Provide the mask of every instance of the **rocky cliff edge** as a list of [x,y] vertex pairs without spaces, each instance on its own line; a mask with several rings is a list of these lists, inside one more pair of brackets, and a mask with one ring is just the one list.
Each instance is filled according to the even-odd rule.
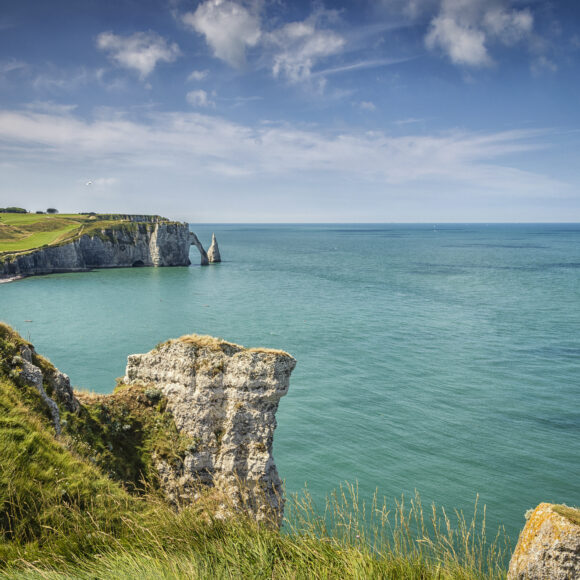
[[207,255],[196,236],[189,229],[188,224],[166,220],[152,221],[137,220],[118,220],[102,224],[96,223],[89,228],[81,229],[75,239],[55,245],[50,245],[29,251],[4,255],[0,257],[0,278],[11,278],[51,273],[85,271],[98,268],[110,268],[144,266],[190,266],[189,252],[192,244],[197,246],[200,252],[202,265],[208,264]]
[[283,514],[282,486],[272,455],[272,445],[279,399],[288,392],[290,375],[296,364],[296,360],[285,352],[265,349],[247,349],[232,343],[206,336],[191,335],[168,341],[146,354],[129,356],[125,379],[126,384],[151,384],[159,388],[167,399],[167,407],[174,419],[177,431],[190,437],[193,442],[179,462],[157,459],[156,464],[162,488],[169,500],[176,504],[193,501],[200,485],[215,486],[255,515],[257,519],[273,518],[280,522]]
[[542,503],[527,515],[527,522],[521,533],[510,562],[508,580],[575,580],[580,578],[580,511],[566,506]]
[[226,500],[220,504],[222,516],[232,509],[243,510],[258,519],[279,524],[282,520],[284,503],[282,485],[271,453],[279,399],[288,392],[290,375],[297,361],[282,350],[250,349],[212,337],[192,335],[164,342],[148,353],[128,356],[126,375],[111,395],[72,391],[69,379],[8,326],[0,323],[0,374],[13,380],[16,387],[44,417],[48,427],[70,449],[127,489],[138,494],[151,488],[160,490],[169,503],[177,507],[190,505],[208,491]]

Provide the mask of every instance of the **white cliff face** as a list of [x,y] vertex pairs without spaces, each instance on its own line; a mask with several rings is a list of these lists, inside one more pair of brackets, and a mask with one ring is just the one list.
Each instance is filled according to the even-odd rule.
[[153,383],[167,397],[167,408],[172,414],[179,433],[191,437],[191,444],[182,462],[157,461],[161,485],[169,500],[177,504],[192,502],[200,485],[213,486],[224,492],[236,503],[253,513],[256,518],[281,521],[283,510],[282,486],[272,455],[272,445],[279,399],[288,392],[290,374],[297,363],[293,357],[280,351],[248,349],[216,339],[194,335],[170,341],[146,354],[128,356],[125,383]]
[[217,263],[221,262],[221,258],[219,249],[216,238],[214,233],[212,233],[212,240],[211,245],[207,253],[208,257],[210,263]]
[[[84,235],[70,243],[59,246],[49,246],[27,253],[4,258],[0,263],[0,277],[25,276],[63,272],[85,271],[96,268],[107,268],[141,266],[190,266],[189,254],[191,243],[191,239],[188,225],[184,223],[168,222],[151,223],[150,222],[131,223],[129,228],[106,228],[94,235]],[[200,249],[202,264],[207,262],[207,255]]]
[[195,245],[200,252],[201,260],[200,265],[208,265],[209,261],[208,256],[203,246],[198,238],[194,232],[190,232],[190,241],[191,245]]

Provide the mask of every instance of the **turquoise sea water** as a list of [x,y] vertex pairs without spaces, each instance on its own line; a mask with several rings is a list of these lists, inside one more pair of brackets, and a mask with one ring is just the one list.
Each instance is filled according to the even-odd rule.
[[[580,225],[554,225],[337,225],[263,226],[239,225],[191,226],[206,245],[215,230],[225,263],[208,267],[106,270],[32,278],[0,286],[0,318],[14,326],[79,386],[109,393],[116,377],[123,375],[127,354],[147,351],[163,340],[193,332],[216,335],[247,346],[265,346],[286,349],[298,359],[288,396],[280,402],[274,457],[289,492],[300,490],[306,483],[317,501],[343,481],[358,481],[363,496],[377,489],[390,499],[420,491],[423,501],[471,511],[477,493],[488,508],[488,524],[503,523],[515,541],[526,510],[543,500],[580,505]],[[192,262],[199,263],[198,251],[192,247]]]

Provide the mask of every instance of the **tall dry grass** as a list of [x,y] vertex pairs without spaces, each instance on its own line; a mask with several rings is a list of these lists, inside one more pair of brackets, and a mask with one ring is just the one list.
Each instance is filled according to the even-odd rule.
[[[418,494],[408,502],[401,498],[390,507],[376,494],[369,503],[360,499],[357,485],[344,484],[328,497],[323,510],[317,509],[308,491],[288,498],[287,516],[283,529],[279,531],[270,525],[257,523],[215,493],[209,493],[197,504],[177,512],[168,508],[159,497],[143,498],[144,509],[109,515],[112,521],[102,521],[103,513],[97,518],[89,511],[76,510],[64,536],[57,531],[41,545],[20,546],[18,555],[12,551],[12,557],[0,575],[11,578],[67,578],[115,580],[122,578],[310,578],[317,579],[346,578],[443,579],[505,579],[505,564],[510,545],[501,530],[488,540],[485,527],[485,511],[475,505],[473,515],[467,519],[460,511],[451,515],[433,506],[425,512]],[[215,513],[225,513],[227,517],[217,517]]]

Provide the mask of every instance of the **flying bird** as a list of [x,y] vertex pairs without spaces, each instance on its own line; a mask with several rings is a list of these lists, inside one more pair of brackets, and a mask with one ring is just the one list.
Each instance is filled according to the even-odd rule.
[[88,181],[87,181],[85,185],[88,186],[92,185],[94,183],[90,180]]

